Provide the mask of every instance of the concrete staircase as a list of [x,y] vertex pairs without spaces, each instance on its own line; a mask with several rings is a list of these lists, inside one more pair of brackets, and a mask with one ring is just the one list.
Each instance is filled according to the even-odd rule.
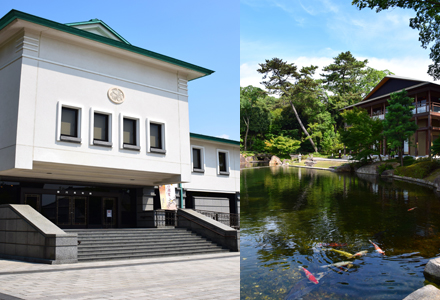
[[190,231],[171,227],[162,229],[151,228],[143,229],[138,228],[124,229],[98,229],[76,230],[65,230],[67,233],[78,233],[78,239],[81,243],[78,246],[78,262],[90,261],[109,260],[133,259],[166,256],[189,255],[222,252],[227,252],[230,250],[225,249]]

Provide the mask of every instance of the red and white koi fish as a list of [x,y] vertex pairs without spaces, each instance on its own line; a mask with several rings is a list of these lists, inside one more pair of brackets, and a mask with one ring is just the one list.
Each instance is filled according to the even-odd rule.
[[318,281],[313,274],[308,271],[308,270],[301,266],[299,267],[302,269],[303,269],[307,278],[314,283],[316,284],[320,283]]
[[372,243],[375,248],[376,251],[384,255],[385,255],[385,252],[383,250],[370,240],[369,239],[370,243]]
[[348,258],[359,257],[360,257],[367,254],[368,252],[367,250],[363,250],[363,251],[358,252],[350,257]]
[[411,211],[417,208],[418,207],[415,207],[408,209],[408,211]]

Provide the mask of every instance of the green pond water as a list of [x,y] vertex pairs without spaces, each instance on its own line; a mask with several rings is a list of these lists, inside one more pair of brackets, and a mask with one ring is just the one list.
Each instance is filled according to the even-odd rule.
[[[369,175],[340,174],[327,171],[289,167],[243,168],[241,177],[241,299],[402,299],[412,292],[428,283],[424,278],[423,271],[428,260],[440,254],[440,197],[430,188],[406,182],[381,178]],[[364,256],[351,259],[329,250],[333,248],[354,254],[365,249],[369,252]],[[305,268],[316,277],[321,277],[317,285],[307,279],[300,266]],[[342,268],[322,266],[342,261],[351,261],[351,265]],[[387,255],[377,253],[369,240],[377,244]],[[343,247],[329,246],[329,243],[347,244]]]

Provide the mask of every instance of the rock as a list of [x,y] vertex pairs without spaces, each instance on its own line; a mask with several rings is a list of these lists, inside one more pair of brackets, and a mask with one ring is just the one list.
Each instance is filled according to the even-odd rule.
[[382,163],[373,163],[361,167],[356,170],[356,173],[364,174],[377,175],[378,173],[378,166]]
[[286,159],[285,158],[282,162],[283,165],[287,165],[290,164],[290,160]]
[[271,161],[270,159],[269,166],[283,165],[282,164],[282,163],[280,159],[279,157],[278,159],[278,157],[274,155],[273,157],[272,155]]
[[390,170],[386,170],[382,172],[381,176],[383,177],[390,176],[394,175],[394,169],[388,169]]
[[402,300],[431,300],[440,299],[440,290],[435,287],[432,285],[427,285],[417,290],[406,297]]
[[440,191],[440,176],[436,178],[435,178],[433,182],[436,187],[437,187],[437,191]]
[[245,158],[246,162],[250,162],[258,160],[253,156],[248,156]]
[[246,161],[246,159],[243,154],[240,153],[240,163],[245,163]]
[[430,281],[435,283],[440,284],[440,256],[439,258],[431,259],[426,265],[424,271],[424,275],[426,279]]
[[344,164],[340,166],[339,166],[334,169],[336,173],[337,172],[351,172],[351,168],[350,164]]

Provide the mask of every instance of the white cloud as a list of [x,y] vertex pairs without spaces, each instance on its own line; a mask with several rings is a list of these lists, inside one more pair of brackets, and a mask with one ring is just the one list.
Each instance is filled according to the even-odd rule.
[[225,134],[221,134],[223,135],[217,136],[216,137],[225,139],[229,139],[229,135]]

